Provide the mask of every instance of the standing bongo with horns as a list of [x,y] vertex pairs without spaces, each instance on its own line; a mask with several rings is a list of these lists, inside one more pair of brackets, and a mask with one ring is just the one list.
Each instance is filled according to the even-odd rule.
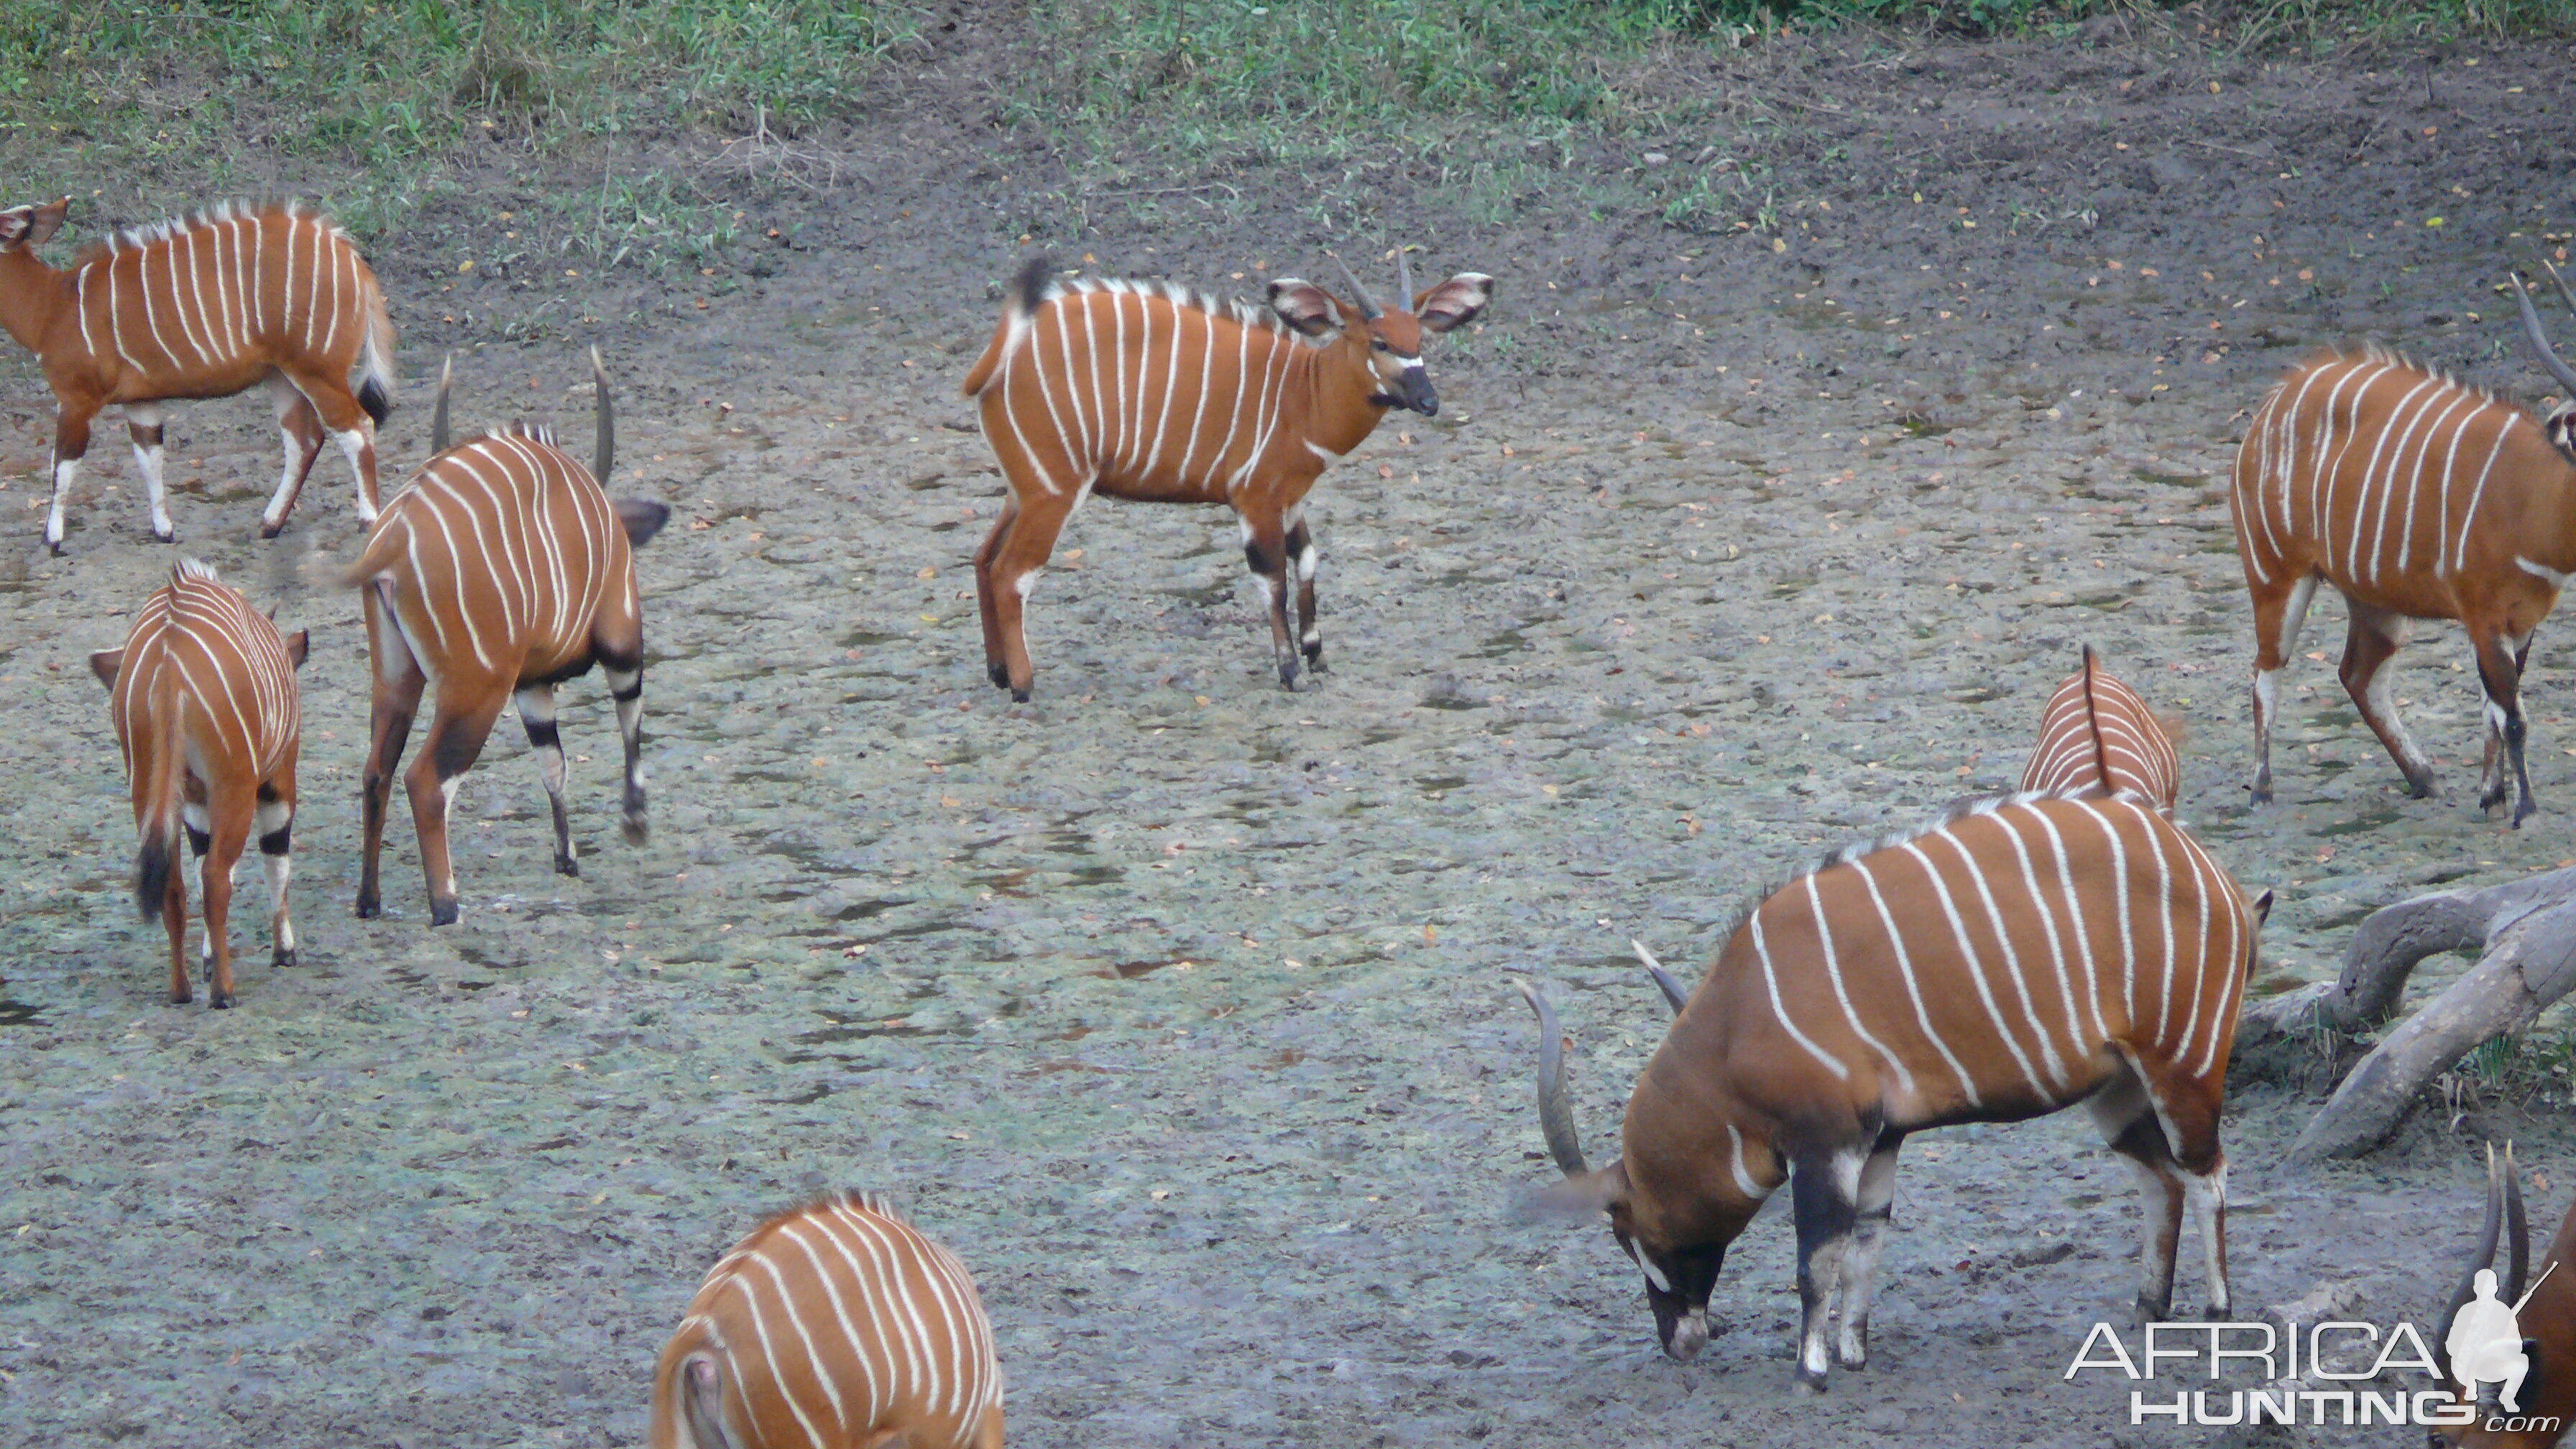
[[[1400,297],[1390,310],[1343,268],[1354,302],[1294,277],[1271,282],[1265,311],[1164,283],[1053,278],[1045,258],[1031,260],[1011,285],[993,339],[964,381],[1010,488],[996,524],[974,557],[988,676],[1022,702],[1030,697],[1033,673],[1023,631],[1024,603],[1066,522],[1091,492],[1125,500],[1226,504],[1238,514],[1246,559],[1268,606],[1279,680],[1294,689],[1300,662],[1322,667],[1315,584],[1318,557],[1304,514],[1305,498],[1327,465],[1356,448],[1394,407],[1434,415],[1439,404],[1420,356],[1424,334],[1450,331],[1476,317],[1491,300],[1492,278],[1466,271],[1416,295],[1399,252]],[[1288,615],[1290,569],[1297,579],[1297,624]]]

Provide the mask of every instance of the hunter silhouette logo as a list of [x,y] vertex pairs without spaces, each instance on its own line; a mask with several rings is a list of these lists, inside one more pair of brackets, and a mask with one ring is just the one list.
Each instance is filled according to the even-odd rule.
[[2458,1309],[2444,1342],[2455,1376],[2473,1398],[2487,1382],[2500,1385],[2499,1402],[2508,1413],[2520,1412],[2519,1392],[2531,1366],[2517,1316],[2558,1265],[2553,1262],[2516,1302],[2509,1307],[2497,1297],[2497,1278],[2492,1268],[2478,1268],[2473,1277],[2473,1297]]

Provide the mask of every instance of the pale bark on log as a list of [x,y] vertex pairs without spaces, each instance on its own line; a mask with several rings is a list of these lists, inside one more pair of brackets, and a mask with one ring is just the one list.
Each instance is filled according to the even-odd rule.
[[2239,1046],[2272,1038],[2329,1032],[2352,1037],[2376,1028],[2392,1015],[2413,969],[2425,958],[2446,951],[2483,946],[2481,962],[2383,1039],[2353,1070],[2291,1148],[2293,1161],[2359,1155],[2392,1134],[2432,1080],[2486,1040],[2526,1029],[2550,1005],[2576,987],[2576,869],[2565,869],[2484,889],[2431,893],[2376,911],[2356,929],[2339,978],[2247,1006],[2240,1027]]

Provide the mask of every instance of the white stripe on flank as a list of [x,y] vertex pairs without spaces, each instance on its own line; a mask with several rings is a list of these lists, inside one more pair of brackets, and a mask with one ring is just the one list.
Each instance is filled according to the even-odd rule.
[[152,286],[148,271],[148,263],[154,253],[150,251],[135,252],[138,291],[142,298],[147,326],[155,343],[169,360],[173,369],[184,370],[187,365],[170,346],[162,331],[154,303]]
[[1917,1097],[1913,1075],[1901,1060],[1873,1035],[1861,1021],[1852,1003],[1840,968],[1838,955],[1816,882],[1818,872],[1810,872],[1803,882],[1823,955],[1827,976],[1847,1022],[1856,1036],[1880,1057],[1895,1075],[1898,1089],[1908,1100]]
[[1079,449],[1072,455],[1078,473],[1087,474],[1095,469],[1092,427],[1082,408],[1080,379],[1077,375],[1070,334],[1075,302],[1070,297],[1057,301],[1052,318],[1057,327],[1066,405],[1073,415],[1075,428],[1068,436],[1068,443],[1079,441]]
[[[1195,356],[1199,385],[1197,397],[1186,438],[1185,450],[1176,470],[1176,479],[1185,486],[1193,480],[1190,465],[1196,454],[1212,381],[1212,365],[1215,345],[1213,316],[1202,311],[1203,334]],[[1182,355],[1180,341],[1176,338],[1175,361]]]
[[2032,1092],[2045,1101],[2054,1101],[2051,1093],[2041,1081],[2033,1063],[2007,1025],[1947,883],[1936,864],[1912,841],[1903,841],[1897,847],[1913,858],[1924,872],[1937,897],[1950,926],[1959,961],[1972,982],[1997,1038],[2007,1047]]
[[[1184,341],[1182,310],[1166,302],[1165,308],[1172,313],[1173,335],[1160,354],[1166,369],[1166,385],[1157,411],[1153,441],[1137,480],[1140,485],[1149,485],[1160,459],[1172,417],[1172,410],[1178,379],[1182,370]],[[1151,328],[1152,302],[1148,299],[1146,353],[1149,359],[1157,355],[1153,346]]]
[[[879,1382],[879,1355],[851,1318],[834,1274],[822,1263],[813,1246],[801,1236],[794,1238],[815,1263],[815,1276],[824,1287],[843,1330],[851,1358],[867,1382],[867,1409],[858,1422],[863,1429],[874,1427],[896,1402],[896,1384]],[[865,1275],[840,1224],[827,1209],[816,1209],[781,1230],[790,1233],[794,1227],[808,1227],[821,1236],[848,1271],[854,1292],[859,1296],[861,1316],[867,1320],[877,1342],[884,1342],[885,1334],[870,1296]]]
[[[1915,1012],[1918,1027],[1956,1077],[1970,1107],[1982,1107],[1982,1098],[1970,1074],[1931,1023],[1907,944],[1864,857],[1851,863],[1867,890],[1893,950],[1898,969]],[[1949,908],[1946,890],[1934,875],[1935,888],[1941,891],[1945,910]],[[1975,975],[1975,964],[1963,951],[1963,966]]]
[[[2377,579],[2388,510],[2400,483],[2398,466],[2405,452],[2407,441],[2442,394],[2441,383],[2429,376],[2403,396],[2383,424],[2362,476],[2360,500],[2353,521],[2347,548],[2347,577]],[[2370,570],[2366,576],[2360,572],[2361,539],[2370,510],[2375,478],[2379,502],[2371,546]],[[2433,396],[2418,404],[2416,399],[2431,388]],[[2380,464],[2385,456],[2389,465],[2383,475]]]
[[[1020,409],[1012,402],[1012,390],[1016,369],[1006,366],[1001,373],[1003,413],[1010,426],[1013,439],[1041,486],[1050,494],[1060,493],[1063,489],[1030,443],[1020,423]],[[1027,372],[1038,388],[1060,447],[1065,447],[1069,444],[1046,381],[1043,358],[1033,356]]]
[[2334,485],[2345,452],[2349,449],[2353,438],[2346,438],[2341,448],[2335,448],[2336,408],[2346,385],[2358,380],[2360,384],[2353,394],[2352,415],[2357,437],[2360,412],[2369,390],[2394,365],[2382,363],[2366,374],[2362,371],[2366,364],[2354,363],[2329,394],[2321,415],[2320,435],[2314,461],[2309,469],[2309,537],[2321,542],[2330,536]]
[[1807,1036],[1791,1019],[1780,996],[1775,968],[1767,948],[1762,924],[1763,906],[1757,906],[1748,919],[1752,940],[1775,1016],[1788,1033],[1809,1055],[1832,1071],[1838,1080],[1848,1080],[1851,1070]]
[[1118,415],[1111,464],[1123,470],[1129,466],[1138,416],[1129,386],[1126,343],[1125,292],[1123,288],[1111,292],[1110,303],[1114,321],[1113,354]]
[[2081,1056],[2086,1041],[2078,1016],[2056,912],[2051,909],[2037,879],[2034,862],[2019,828],[2000,817],[2000,811],[1995,822],[2003,830],[2017,860],[2028,901],[2043,930],[2065,1018],[2070,1056]]
[[938,1397],[940,1389],[929,1329],[919,1311],[896,1245],[888,1240],[882,1220],[842,1208],[842,1215],[866,1241],[872,1257],[882,1269],[885,1292],[880,1314],[893,1320],[903,1339],[906,1362],[919,1397],[926,1404]]
[[1982,866],[1946,825],[1925,838],[1938,838],[1951,848],[1976,888],[1985,914],[2003,957],[2006,975],[2011,981],[2026,1024],[2034,1034],[2051,1088],[2063,1088],[2068,1080],[2064,1064],[2041,1018],[2002,912]]
[[805,1432],[811,1449],[825,1449],[818,1428],[786,1386],[773,1346],[770,1333],[759,1305],[757,1293],[748,1277],[737,1268],[725,1281],[740,1293],[751,1315],[755,1335],[768,1370],[769,1380]]
[[[815,1379],[831,1406],[836,1424],[846,1438],[851,1426],[836,1376],[825,1363],[811,1333],[806,1326],[786,1276],[762,1251],[754,1250],[746,1255],[746,1261],[757,1265],[767,1275],[807,1357],[810,1375]],[[785,1397],[784,1382],[779,1387]]]
[[[2450,420],[2462,404],[2476,401],[2475,396],[2464,389],[2457,389],[2449,406],[2424,431],[2424,438],[2413,467],[2405,467],[2402,458],[2392,462],[2392,473],[2404,466],[2407,505],[2400,527],[2396,570],[2401,577],[2406,573],[2411,557],[2412,536],[2418,502],[2432,482],[2428,474],[2431,451],[2447,429],[2455,441],[2459,430]],[[2384,560],[2382,545],[2374,541],[2374,558]],[[2447,469],[2442,486],[2447,486]],[[2383,508],[2382,527],[2386,522]]]
[[2520,419],[2520,414],[2504,409],[2504,418],[2480,472],[2463,516],[2453,561],[2453,572],[2465,569],[2465,554],[2488,478],[2506,440]]
[[[2059,891],[2069,917],[2069,931],[2080,955],[2079,972],[2085,986],[2094,1025],[2094,1043],[2108,1039],[2109,1033],[2101,1011],[2100,980],[2080,897],[2060,833],[2044,811],[2032,811],[2031,815],[2047,837],[2057,869]],[[2086,1045],[2073,1023],[2072,995],[2070,991],[2069,1007],[2071,1044]],[[2115,891],[2125,895],[2126,881],[2115,874]]]
[[[1087,460],[1091,472],[1098,473],[1108,461],[1114,448],[1113,421],[1108,414],[1106,398],[1103,389],[1107,374],[1100,359],[1097,309],[1086,300],[1081,312],[1086,336],[1084,358],[1087,365],[1095,432]],[[1115,300],[1113,296],[1107,299],[1114,309]]]

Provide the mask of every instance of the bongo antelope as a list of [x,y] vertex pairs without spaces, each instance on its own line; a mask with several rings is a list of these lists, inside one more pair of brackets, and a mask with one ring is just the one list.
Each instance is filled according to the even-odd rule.
[[[2359,356],[2325,353],[2293,370],[2256,409],[2236,460],[2230,506],[2253,605],[2257,652],[2253,685],[2257,765],[2251,793],[2258,803],[2272,799],[2270,739],[2278,711],[2277,674],[2290,657],[2320,578],[2343,593],[2350,621],[2340,676],[2363,721],[2379,736],[2417,798],[2434,793],[2431,765],[2399,720],[2385,665],[2404,643],[2412,619],[2457,619],[2470,635],[2486,703],[2487,736],[2479,805],[2490,810],[2513,791],[2516,827],[2535,810],[2524,760],[2526,729],[2518,688],[2533,633],[2576,568],[2576,401],[2561,402],[2545,419],[2372,345]],[[2552,351],[2518,275],[2513,288],[2535,355],[2574,400],[2576,373]]]
[[[2488,1151],[2488,1196],[2479,1244],[2443,1314],[2436,1337],[2447,1373],[2454,1374],[2455,1393],[2478,1402],[2476,1420],[2468,1425],[2435,1429],[2432,1443],[2492,1449],[2545,1449],[2562,1441],[2576,1415],[2576,1206],[2572,1206],[2533,1277],[2528,1274],[2528,1227],[2517,1168],[2509,1145],[2500,1164],[2491,1145]],[[2494,1385],[2482,1396],[2457,1379],[2447,1344],[2457,1315],[2477,1294],[2479,1273],[2495,1271],[2500,1227],[2505,1232],[2506,1269],[2492,1286],[2501,1302],[2517,1306],[2524,1372],[2514,1391],[2514,1410],[2506,1410]]]
[[519,423],[448,449],[444,374],[433,429],[434,458],[385,506],[345,582],[362,590],[373,675],[370,749],[363,787],[363,866],[356,913],[371,918],[380,910],[378,863],[392,781],[424,688],[434,679],[438,697],[425,748],[405,778],[436,926],[458,919],[457,891],[447,837],[446,810],[506,703],[515,699],[552,806],[558,872],[579,875],[565,801],[566,768],[555,722],[554,688],[598,664],[604,669],[625,747],[624,832],[630,843],[646,838],[646,799],[640,753],[642,622],[631,549],[651,540],[669,514],[659,502],[608,499],[597,479],[608,477],[613,457],[613,422],[606,373],[593,349],[598,416],[595,471],[587,471],[541,426]]
[[[226,203],[190,217],[113,235],[62,272],[48,266],[33,252],[63,225],[70,198],[0,211],[0,327],[37,354],[58,406],[45,544],[62,553],[65,505],[96,414],[107,404],[121,405],[147,494],[154,537],[173,541],[163,474],[163,403],[229,396],[265,382],[274,398],[285,450],[284,473],[261,519],[262,537],[278,534],[328,434],[353,466],[360,521],[372,523],[377,511],[375,432],[392,407],[394,334],[377,279],[346,234],[326,219],[290,203]],[[354,394],[347,383],[353,364],[362,378]]]
[[1935,1125],[2028,1119],[2083,1102],[2111,1146],[2139,1169],[2147,1206],[2138,1312],[2149,1321],[2166,1315],[2186,1202],[2199,1224],[2214,1319],[2228,1311],[2219,1105],[2239,1004],[2270,895],[2249,902],[2222,867],[2152,804],[2131,795],[2002,796],[1964,804],[1918,832],[1848,848],[1769,895],[1747,913],[1653,1055],[1628,1102],[1620,1160],[1596,1171],[1585,1162],[1566,1102],[1561,1037],[1546,998],[1519,980],[1540,1021],[1539,1109],[1544,1136],[1566,1180],[1536,1194],[1535,1205],[1554,1212],[1607,1212],[1616,1239],[1641,1270],[1666,1354],[1687,1361],[1706,1344],[1708,1302],[1729,1246],[1784,1181],[1793,1189],[1804,1315],[1797,1377],[1821,1390],[1831,1358],[1855,1369],[1865,1363],[1870,1290],[1891,1204],[1898,1149],[1908,1133]]
[[2094,649],[2085,645],[2078,672],[2059,685],[2044,710],[2039,739],[2019,787],[2025,792],[2068,793],[2091,788],[2110,794],[2126,789],[2170,811],[2178,794],[2178,757],[2163,723],[2140,695],[2102,669]]
[[770,1220],[726,1254],[708,1275],[656,1365],[647,1442],[652,1449],[998,1449],[1003,1439],[1003,1383],[991,1328],[963,1264],[871,1194],[841,1192]]
[[123,647],[91,654],[91,669],[110,691],[111,713],[129,776],[133,815],[139,832],[135,903],[144,917],[161,916],[170,944],[170,1002],[185,1005],[192,997],[184,950],[188,898],[183,875],[173,867],[182,828],[200,865],[209,1003],[218,1010],[233,1006],[235,987],[228,931],[233,869],[255,829],[272,907],[273,965],[293,966],[296,952],[288,900],[300,725],[296,672],[307,657],[307,632],[286,636],[204,564],[187,559],[138,612]]
[[[974,557],[988,676],[1020,701],[1029,699],[1033,673],[1022,628],[1025,600],[1072,513],[1092,491],[1123,500],[1225,503],[1237,513],[1247,561],[1268,605],[1279,678],[1293,690],[1301,652],[1318,669],[1322,647],[1315,600],[1316,551],[1303,513],[1306,496],[1326,466],[1358,446],[1392,407],[1434,415],[1439,404],[1420,357],[1424,332],[1445,333],[1475,318],[1490,301],[1493,279],[1470,271],[1416,295],[1401,252],[1396,309],[1383,308],[1344,268],[1356,304],[1294,277],[1271,282],[1267,312],[1163,283],[1081,279],[1051,283],[1049,262],[1033,259],[1013,281],[994,337],[963,383],[1009,485],[999,517]],[[1301,632],[1292,637],[1286,602],[1293,565]]]

